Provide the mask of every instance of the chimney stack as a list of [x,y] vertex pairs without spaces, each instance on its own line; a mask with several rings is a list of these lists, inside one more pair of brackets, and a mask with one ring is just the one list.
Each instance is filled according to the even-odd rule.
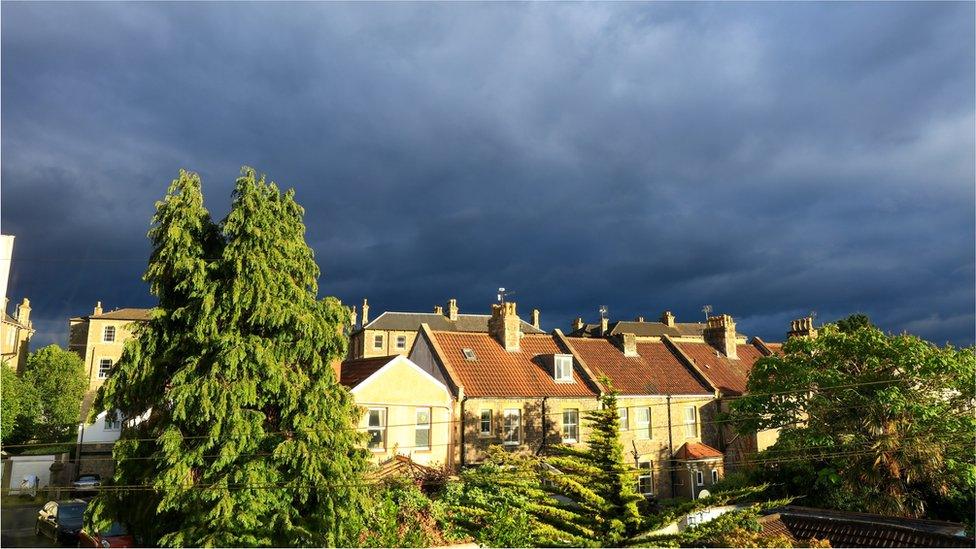
[[357,326],[357,321],[358,317],[357,312],[357,307],[353,305],[350,309],[350,325],[354,330]]
[[368,300],[364,297],[361,309],[362,311],[362,326],[366,326],[369,322],[369,307]]
[[17,322],[23,326],[29,326],[29,322],[31,309],[29,300],[24,297],[22,303],[18,306],[17,313]]
[[533,309],[532,312],[532,324],[535,328],[540,329],[540,311],[537,309]]
[[582,329],[584,325],[584,323],[581,317],[578,317],[574,320],[573,325],[573,329],[574,331],[578,331]]
[[98,301],[95,306],[93,310],[93,316],[97,316],[102,314],[103,310],[102,305],[100,301]]
[[788,338],[797,337],[808,337],[813,338],[817,336],[818,330],[813,327],[813,317],[805,317],[791,321],[791,327],[788,333]]
[[636,346],[636,335],[633,333],[628,333],[624,332],[615,337],[615,342],[619,348],[623,351],[625,357],[635,357],[639,356]]
[[603,336],[608,332],[608,320],[605,316],[601,316],[600,327],[600,335]]
[[645,322],[645,317],[643,316],[637,316],[635,319],[636,322],[640,322],[641,323]]
[[727,358],[733,359],[737,359],[736,333],[735,324],[731,316],[726,314],[708,317],[706,326],[703,334],[705,341],[719,350],[724,353]]
[[442,315],[444,314],[443,307],[439,305],[435,305],[433,308],[433,313],[435,314]]
[[505,350],[511,352],[515,352],[520,351],[521,326],[521,322],[516,313],[516,303],[512,302],[506,302],[492,304],[492,314],[488,326],[489,334],[501,343]]
[[456,299],[453,298],[448,300],[447,307],[447,316],[450,320],[455,321],[458,319],[458,308]]
[[6,313],[8,308],[9,302],[9,298],[5,296],[4,295],[3,302],[3,308],[2,313]]
[[675,327],[675,315],[669,310],[665,310],[661,317],[661,322],[666,325],[670,327]]

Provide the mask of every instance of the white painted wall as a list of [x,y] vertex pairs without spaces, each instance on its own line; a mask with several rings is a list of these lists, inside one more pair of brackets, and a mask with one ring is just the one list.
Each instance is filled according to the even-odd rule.
[[105,443],[113,443],[120,438],[121,429],[117,427],[113,429],[107,428],[106,423],[107,412],[102,411],[97,417],[94,423],[90,424],[83,424],[79,426],[77,439],[78,443],[90,444]]
[[55,455],[33,455],[29,456],[15,456],[8,458],[12,464],[9,481],[10,494],[19,494],[21,483],[26,475],[34,474],[38,477],[38,488],[42,488],[49,485],[51,475],[50,468],[55,460]]

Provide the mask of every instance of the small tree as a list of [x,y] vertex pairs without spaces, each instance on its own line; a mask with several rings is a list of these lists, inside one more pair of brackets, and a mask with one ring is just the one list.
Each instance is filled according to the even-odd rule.
[[[844,328],[826,324],[816,338],[792,338],[783,346],[783,355],[763,358],[756,363],[749,377],[747,395],[733,403],[731,417],[742,433],[771,428],[782,428],[778,442],[758,458],[771,461],[763,470],[780,477],[768,480],[793,484],[793,495],[807,495],[815,504],[894,515],[922,516],[930,505],[964,494],[965,502],[947,506],[969,510],[955,519],[972,518],[976,471],[972,449],[976,440],[976,421],[974,417],[976,358],[973,349],[941,348],[910,335],[888,335],[853,316]],[[791,459],[780,465],[776,461],[787,457]]]
[[21,441],[34,440],[40,442],[66,442],[72,439],[80,419],[81,404],[88,386],[83,361],[76,353],[62,349],[56,345],[49,345],[29,355],[26,366],[20,380],[21,412],[16,422],[13,438]]
[[608,379],[604,378],[600,381],[610,390],[600,397],[601,408],[587,413],[585,418],[591,432],[584,448],[558,446],[546,461],[563,474],[555,474],[550,477],[557,491],[575,502],[587,528],[593,531],[595,541],[604,546],[614,546],[638,531],[640,524],[640,516],[637,505],[642,498],[637,492],[635,471],[625,465],[619,435],[619,421],[616,396]]
[[12,434],[17,420],[21,414],[22,410],[22,395],[21,380],[12,369],[5,363],[0,366],[2,369],[2,378],[0,381],[2,384],[2,398],[0,398],[0,440],[6,443]]

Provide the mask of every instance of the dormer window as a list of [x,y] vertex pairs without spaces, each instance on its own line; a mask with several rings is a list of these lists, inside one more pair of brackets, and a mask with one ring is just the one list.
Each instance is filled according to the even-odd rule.
[[572,355],[555,354],[554,357],[554,380],[557,382],[573,382],[573,359]]
[[472,361],[476,360],[476,356],[473,350],[469,348],[464,348],[463,347],[462,352],[466,360],[471,361]]

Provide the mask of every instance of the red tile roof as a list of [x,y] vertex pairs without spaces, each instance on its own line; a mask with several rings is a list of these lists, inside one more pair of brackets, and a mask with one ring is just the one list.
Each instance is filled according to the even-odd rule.
[[395,358],[400,355],[392,355],[380,357],[364,358],[344,361],[341,365],[340,383],[352,389]]
[[[553,377],[552,354],[569,354],[568,350],[561,347],[551,334],[524,334],[520,342],[521,351],[507,353],[500,343],[486,333],[470,333],[435,331],[432,334],[443,353],[441,357],[458,376],[457,383],[463,386],[465,395],[475,397],[596,397],[597,393],[583,377],[578,364],[574,361],[573,383],[556,383]],[[466,359],[463,352],[465,348],[472,350],[475,358],[471,360]]]
[[700,460],[705,459],[720,458],[724,457],[722,453],[715,449],[707,445],[695,442],[686,442],[674,453],[674,459],[681,460]]
[[725,395],[740,395],[745,393],[748,376],[753,364],[764,355],[753,345],[743,344],[737,345],[737,351],[738,359],[730,359],[717,353],[716,349],[707,343],[691,343],[682,342],[676,343],[680,349],[692,359],[697,367],[706,377],[709,381]]
[[607,339],[585,338],[570,338],[570,343],[596,377],[607,376],[615,389],[624,395],[657,394],[708,394],[712,393],[667,347],[664,343],[658,342],[637,343],[637,357],[626,357],[622,351]]

